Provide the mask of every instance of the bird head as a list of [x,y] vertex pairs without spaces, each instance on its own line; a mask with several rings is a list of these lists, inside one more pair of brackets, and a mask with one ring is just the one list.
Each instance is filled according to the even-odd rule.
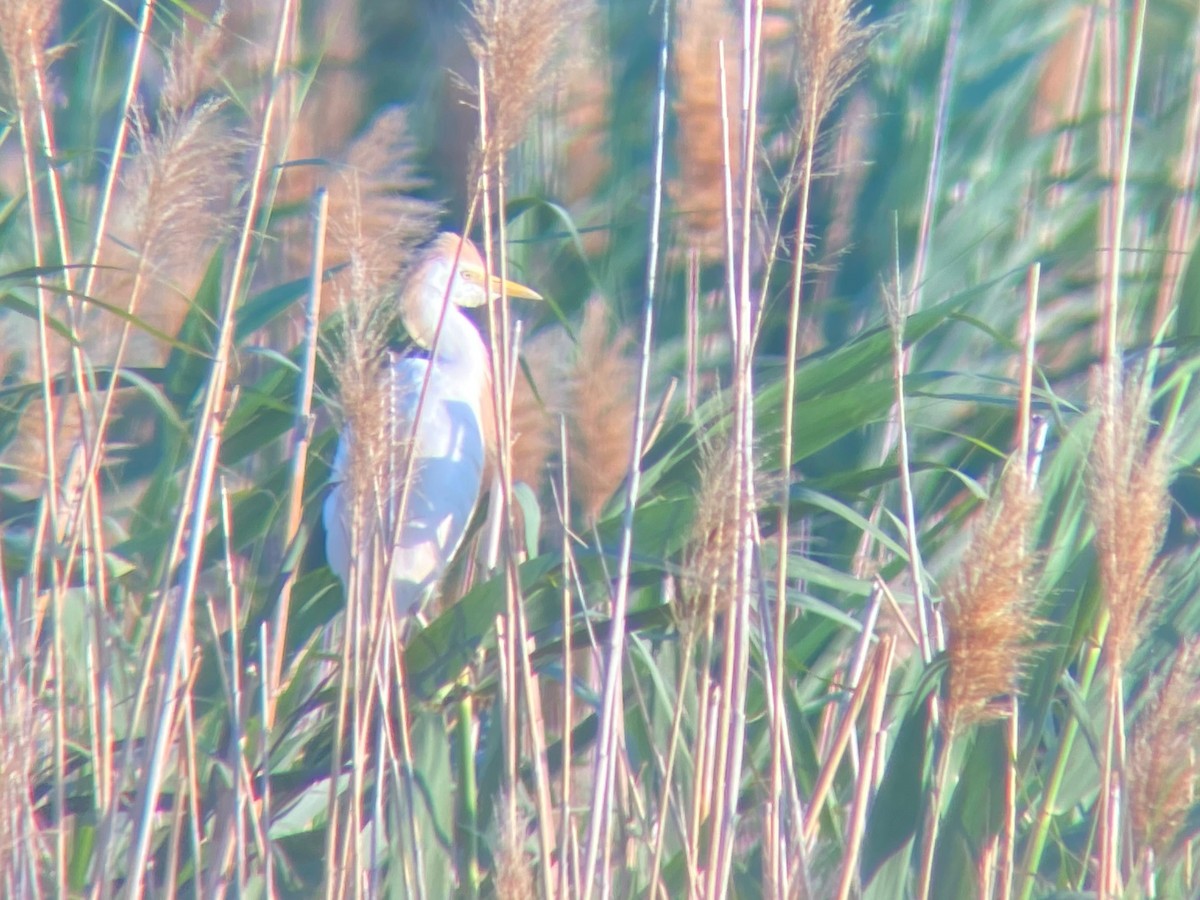
[[448,297],[450,303],[459,307],[477,307],[486,304],[489,295],[497,297],[504,293],[511,298],[541,300],[541,295],[529,288],[515,282],[488,275],[482,256],[471,241],[452,233],[442,233],[437,236],[421,257],[403,297],[402,310],[406,328],[417,342],[426,346],[431,343],[443,305]]

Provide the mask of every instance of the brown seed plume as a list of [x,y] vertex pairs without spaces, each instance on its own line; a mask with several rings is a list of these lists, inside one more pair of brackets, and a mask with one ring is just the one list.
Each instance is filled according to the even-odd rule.
[[531,859],[521,842],[527,823],[523,815],[518,814],[515,821],[508,820],[507,815],[502,826],[494,876],[494,890],[497,900],[533,900],[538,896]]
[[522,139],[532,117],[554,82],[554,71],[565,33],[580,16],[579,4],[566,0],[475,0],[471,8],[476,30],[468,39],[471,52],[481,69],[487,92],[489,137],[486,163],[489,167]]
[[570,469],[572,486],[589,524],[594,524],[604,504],[624,481],[627,472],[634,425],[636,374],[634,364],[627,352],[630,341],[630,333],[622,328],[610,337],[607,311],[601,299],[594,299],[587,304],[579,337],[578,354],[570,376],[568,408],[571,422]]
[[345,260],[347,267],[328,292],[341,318],[334,347],[329,352],[345,425],[354,438],[347,470],[357,479],[350,484],[351,502],[369,515],[376,495],[375,478],[387,469],[388,461],[404,457],[395,453],[390,432],[391,404],[384,367],[388,343],[395,332],[400,306],[396,298],[413,257],[412,249],[434,229],[436,207],[411,195],[421,185],[413,160],[413,152],[403,111],[395,108],[381,114],[349,151],[347,163],[331,185],[327,261]]
[[414,161],[415,152],[404,109],[395,106],[381,112],[348,150],[344,164],[339,166],[329,185],[329,228],[326,252],[327,264],[333,267],[354,260],[350,273],[328,294],[335,296],[349,290],[360,308],[372,297],[376,303],[387,302],[387,295],[401,283],[410,257],[409,249],[431,236],[438,210],[434,204],[413,196],[424,184]]
[[[802,101],[814,114],[804,127],[819,126],[851,80],[862,55],[869,33],[861,24],[861,15],[852,12],[852,0],[823,0],[798,4],[797,25],[799,64],[797,68],[798,87]],[[804,133],[804,141],[811,141],[816,135]]]
[[[611,51],[602,37],[604,33],[596,0],[583,0],[579,23],[564,36],[566,59],[559,88],[553,102],[559,141],[553,156],[554,167],[549,183],[550,192],[560,197],[578,222],[604,221],[608,213],[601,208],[604,182],[610,175],[612,156],[608,143],[612,114],[612,74]],[[585,255],[600,256],[608,245],[611,236],[608,228],[582,228],[579,235]]]
[[1031,524],[1039,501],[1023,467],[1013,459],[1003,476],[997,492],[984,511],[971,536],[959,567],[946,586],[944,607],[947,625],[949,674],[946,725],[950,733],[1001,714],[993,701],[1015,692],[1031,651],[1036,622],[1032,615],[1032,556],[1029,546]]
[[[728,165],[734,186],[741,166],[737,128],[740,82],[738,29],[723,0],[685,0],[679,6],[674,51],[677,98],[674,105],[678,124],[676,146],[679,174],[668,187],[678,211],[685,241],[708,260],[721,257],[724,246],[725,196],[725,170]],[[728,146],[724,142],[720,70],[720,41],[725,47],[727,114],[730,122]]]
[[133,205],[136,243],[144,268],[167,276],[191,267],[223,236],[234,208],[231,196],[239,174],[238,161],[244,144],[223,119],[221,101],[208,101],[180,114],[170,109],[164,110],[154,128],[140,113],[133,121],[137,152],[126,183]]
[[701,452],[698,490],[694,515],[685,558],[678,618],[682,628],[697,628],[726,609],[735,593],[736,560],[739,549],[740,527],[738,511],[738,484],[737,455],[731,442],[725,439],[715,446],[704,445]]
[[569,338],[561,328],[552,328],[539,333],[524,344],[521,351],[524,366],[518,371],[512,401],[512,426],[513,442],[511,451],[513,481],[526,483],[537,493],[540,489],[547,463],[559,448],[559,414],[565,410],[567,369],[570,352]]
[[1200,709],[1195,702],[1200,683],[1200,642],[1194,639],[1179,650],[1165,677],[1151,684],[1152,696],[1137,720],[1130,743],[1127,767],[1128,808],[1135,852],[1142,856],[1151,851],[1154,862],[1163,863],[1175,850],[1194,801],[1200,773],[1194,740],[1200,728]]
[[1092,446],[1089,487],[1091,513],[1094,522],[1101,585],[1110,618],[1106,641],[1110,661],[1119,671],[1138,641],[1158,585],[1157,555],[1163,541],[1169,508],[1168,477],[1165,446],[1162,439],[1150,440],[1148,393],[1136,378],[1123,383],[1114,378],[1111,386],[1099,397],[1100,416]]

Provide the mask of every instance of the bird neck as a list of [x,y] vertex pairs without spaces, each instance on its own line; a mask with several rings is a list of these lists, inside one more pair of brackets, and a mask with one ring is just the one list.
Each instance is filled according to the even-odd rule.
[[[445,299],[443,290],[423,283],[424,279],[416,278],[417,284],[408,291],[402,301],[402,322],[415,343],[430,351],[434,365],[447,369],[457,370],[455,379],[463,383],[476,382],[488,373],[490,355],[476,327],[453,301],[447,306],[439,337],[438,327]],[[437,346],[434,351],[435,337]]]
[[446,306],[445,321],[442,327],[442,336],[438,337],[438,356],[455,356],[468,353],[487,354],[484,345],[474,325],[452,301],[446,301],[444,289],[425,283],[425,278],[415,277],[413,286],[408,289],[401,301],[401,317],[406,331],[416,344],[427,349],[432,349],[434,340],[438,335],[438,323],[442,318],[442,307]]

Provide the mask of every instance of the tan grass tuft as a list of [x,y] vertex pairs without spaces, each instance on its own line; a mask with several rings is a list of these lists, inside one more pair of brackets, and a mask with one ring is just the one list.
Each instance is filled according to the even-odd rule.
[[1092,446],[1089,485],[1091,513],[1094,522],[1101,586],[1110,619],[1105,645],[1114,668],[1121,669],[1139,639],[1158,585],[1158,566],[1156,558],[1164,536],[1169,507],[1166,451],[1162,439],[1150,441],[1149,396],[1136,378],[1123,384],[1115,381],[1099,400],[1100,416]]
[[635,364],[627,352],[632,337],[626,329],[620,329],[611,337],[606,307],[599,298],[587,303],[579,336],[578,354],[570,375],[568,407],[571,427],[570,464],[571,484],[589,524],[595,523],[604,504],[624,481],[628,470],[635,415],[636,373]]
[[[679,173],[669,186],[670,195],[678,208],[685,241],[706,259],[718,259],[724,253],[725,193],[726,158],[731,171],[731,183],[736,185],[740,162],[736,112],[740,103],[739,32],[724,0],[682,0],[678,10],[674,55],[677,95],[675,110],[678,122],[676,145]],[[719,41],[725,41],[727,86],[726,95],[730,127],[728,151],[723,153],[723,136]]]
[[488,165],[514,147],[524,136],[530,121],[554,82],[554,72],[565,34],[580,18],[580,4],[569,0],[476,0],[471,7],[476,31],[468,40],[472,54],[481,68],[487,91],[489,119]]
[[737,455],[731,442],[724,440],[716,446],[702,446],[696,507],[684,563],[678,618],[682,628],[700,628],[714,616],[724,612],[735,594],[736,562],[739,549],[740,525],[737,507],[738,499]]
[[1138,718],[1129,747],[1127,770],[1128,807],[1135,852],[1141,857],[1150,852],[1155,863],[1162,864],[1175,851],[1196,796],[1200,772],[1195,743],[1196,734],[1200,732],[1200,709],[1195,702],[1200,683],[1200,640],[1193,639],[1179,650],[1165,677],[1152,684],[1153,695]]
[[14,676],[9,663],[0,663],[4,676],[0,686],[0,884],[10,885],[21,884],[49,858],[52,839],[50,834],[40,829],[39,817],[35,811],[38,801],[34,787],[41,774],[36,767],[46,758],[51,739],[51,711],[35,697],[24,678]]
[[551,328],[537,334],[523,345],[521,353],[524,365],[518,372],[512,402],[512,428],[513,440],[511,452],[513,481],[526,483],[536,492],[540,491],[546,465],[559,446],[558,416],[565,409],[566,395],[567,362],[570,355],[570,341],[561,328]]
[[518,815],[515,821],[509,820],[506,825],[502,825],[494,877],[495,897],[499,900],[535,900],[538,896],[535,884],[532,860],[522,845],[522,837],[527,824],[522,816]]
[[998,491],[982,513],[958,569],[946,587],[944,608],[947,622],[949,675],[946,724],[950,733],[1004,713],[993,701],[1015,692],[1033,648],[1031,641],[1037,625],[1032,615],[1032,557],[1029,546],[1031,522],[1038,506],[1038,497],[1023,467],[1013,459],[1001,480]]

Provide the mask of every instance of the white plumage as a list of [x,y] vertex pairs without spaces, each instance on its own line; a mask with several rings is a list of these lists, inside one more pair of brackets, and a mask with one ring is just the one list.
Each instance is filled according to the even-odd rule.
[[[324,505],[327,557],[332,570],[347,584],[352,558],[363,559],[377,536],[384,547],[396,533],[396,516],[404,512],[397,540],[391,551],[392,596],[398,616],[415,615],[430,596],[460,544],[480,495],[491,440],[492,406],[489,353],[476,328],[458,308],[486,304],[488,280],[477,248],[455,235],[442,234],[433,243],[417,267],[401,300],[402,321],[416,345],[431,349],[444,302],[449,301],[436,350],[429,358],[393,355],[385,385],[392,393],[390,442],[374,481],[385,488],[379,499],[365,498],[357,548],[351,542],[352,501],[349,488],[352,437],[347,430],[342,433],[334,465],[333,488]],[[503,286],[511,297],[539,298],[536,293],[519,285],[492,279],[491,292],[497,296]],[[404,478],[409,444],[413,455],[412,477],[405,496]]]

